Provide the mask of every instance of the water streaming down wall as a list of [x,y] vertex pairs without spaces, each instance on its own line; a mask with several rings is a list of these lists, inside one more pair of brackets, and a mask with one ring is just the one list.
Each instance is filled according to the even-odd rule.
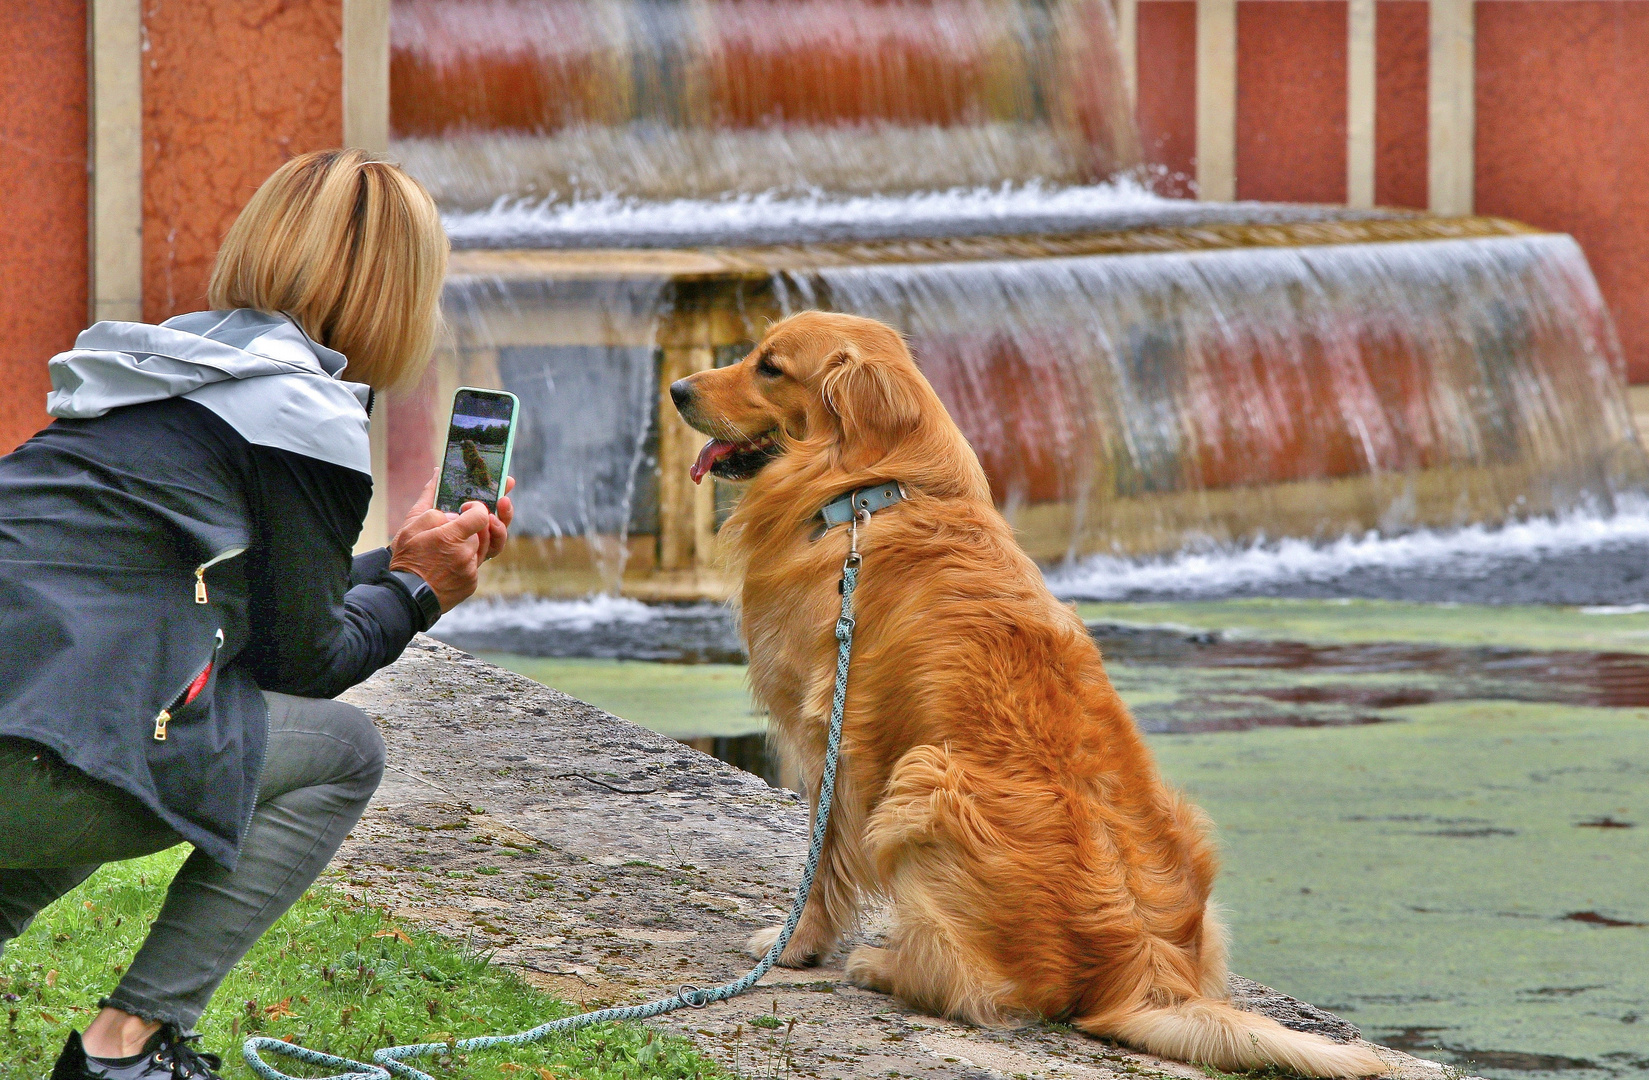
[[501,197],[565,200],[601,195],[658,199],[776,191],[893,192],[1018,182],[1079,183],[1103,179],[1139,163],[1137,139],[1123,90],[1108,3],[1098,0],[395,0],[392,23],[391,86],[395,152],[448,208],[478,209]]
[[713,528],[731,493],[691,488],[683,474],[697,442],[660,398],[671,378],[738,357],[769,319],[813,303],[884,318],[910,333],[924,368],[971,440],[1028,549],[1045,562],[1099,551],[1162,552],[1190,545],[1505,520],[1585,506],[1603,510],[1649,477],[1624,399],[1618,345],[1585,260],[1573,241],[1500,222],[1329,207],[1171,202],[1114,180],[1139,160],[1104,0],[394,0],[392,79],[394,153],[435,192],[459,247],[456,257],[446,299],[455,341],[418,392],[391,402],[392,500],[408,503],[431,469],[452,387],[499,384],[522,396],[527,425],[517,445],[521,541],[488,570],[488,590],[572,594],[603,588],[653,596],[715,595]]
[[1618,492],[1642,489],[1647,474],[1622,389],[1623,360],[1606,310],[1579,247],[1565,235],[1524,236],[970,263],[844,267],[787,275],[787,309],[824,306],[880,318],[905,329],[928,376],[982,459],[996,494],[1038,557],[1046,560],[1110,550],[1159,551],[1192,541],[1248,541],[1280,533],[1328,538],[1355,531],[1500,520],[1585,507],[1608,511]]
[[[631,561],[631,537],[657,533],[658,324],[670,300],[663,280],[579,280],[496,276],[450,278],[444,302],[452,339],[415,390],[391,397],[392,501],[409,504],[439,459],[446,426],[441,407],[461,384],[511,390],[521,401],[512,472],[516,479],[514,531],[531,564],[558,567],[559,587],[579,593],[614,589]],[[439,424],[424,418],[440,413]]]

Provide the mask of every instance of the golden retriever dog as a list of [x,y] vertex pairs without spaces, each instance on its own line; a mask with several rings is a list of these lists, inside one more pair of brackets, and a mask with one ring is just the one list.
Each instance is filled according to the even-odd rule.
[[[985,1026],[1049,1018],[1162,1056],[1240,1071],[1271,1064],[1315,1077],[1359,1076],[1387,1071],[1370,1048],[1297,1032],[1229,1004],[1223,931],[1209,902],[1217,862],[1203,814],[1165,785],[1126,707],[1108,680],[1099,651],[1072,608],[1057,601],[997,510],[977,458],[893,329],[868,319],[809,311],[777,323],[742,363],[684,378],[670,389],[685,422],[712,437],[692,470],[749,484],[720,536],[742,581],[741,614],[754,695],[769,712],[781,753],[798,766],[816,808],[832,699],[841,570],[849,548],[849,527],[822,529],[821,508],[851,490],[897,480],[909,495],[861,525],[856,625],[836,799],[818,877],[782,964],[805,967],[835,951],[868,896],[891,900],[892,925],[886,947],[857,947],[846,960],[848,980],[930,1012]],[[777,940],[777,927],[756,933],[749,946],[759,957]]]

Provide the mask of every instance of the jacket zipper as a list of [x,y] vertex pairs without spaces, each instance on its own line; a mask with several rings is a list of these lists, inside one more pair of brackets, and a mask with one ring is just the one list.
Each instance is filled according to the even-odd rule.
[[195,588],[195,603],[204,605],[209,602],[207,586],[205,580],[205,574],[208,569],[220,563],[237,556],[245,551],[245,547],[228,548],[208,561],[197,566],[194,572],[196,581]]
[[212,671],[217,653],[224,644],[224,634],[220,627],[215,635],[211,656],[206,664],[174,697],[169,705],[161,710],[155,718],[153,737],[156,742],[163,742],[167,740],[167,726],[172,718],[173,712],[184,707],[193,701],[203,691]]

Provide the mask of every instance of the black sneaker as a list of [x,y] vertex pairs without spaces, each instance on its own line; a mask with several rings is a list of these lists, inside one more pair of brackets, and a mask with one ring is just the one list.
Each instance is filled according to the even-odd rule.
[[95,1058],[85,1054],[79,1032],[71,1032],[49,1080],[223,1080],[216,1071],[222,1067],[222,1060],[216,1055],[195,1050],[190,1044],[199,1035],[183,1036],[174,1026],[165,1025],[148,1040],[140,1054],[118,1059]]

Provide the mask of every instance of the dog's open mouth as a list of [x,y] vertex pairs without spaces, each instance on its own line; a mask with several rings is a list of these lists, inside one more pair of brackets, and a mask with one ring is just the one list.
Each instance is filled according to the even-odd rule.
[[781,452],[777,431],[773,430],[745,443],[713,439],[704,446],[689,473],[697,485],[707,473],[726,480],[738,481],[747,480],[754,476]]

